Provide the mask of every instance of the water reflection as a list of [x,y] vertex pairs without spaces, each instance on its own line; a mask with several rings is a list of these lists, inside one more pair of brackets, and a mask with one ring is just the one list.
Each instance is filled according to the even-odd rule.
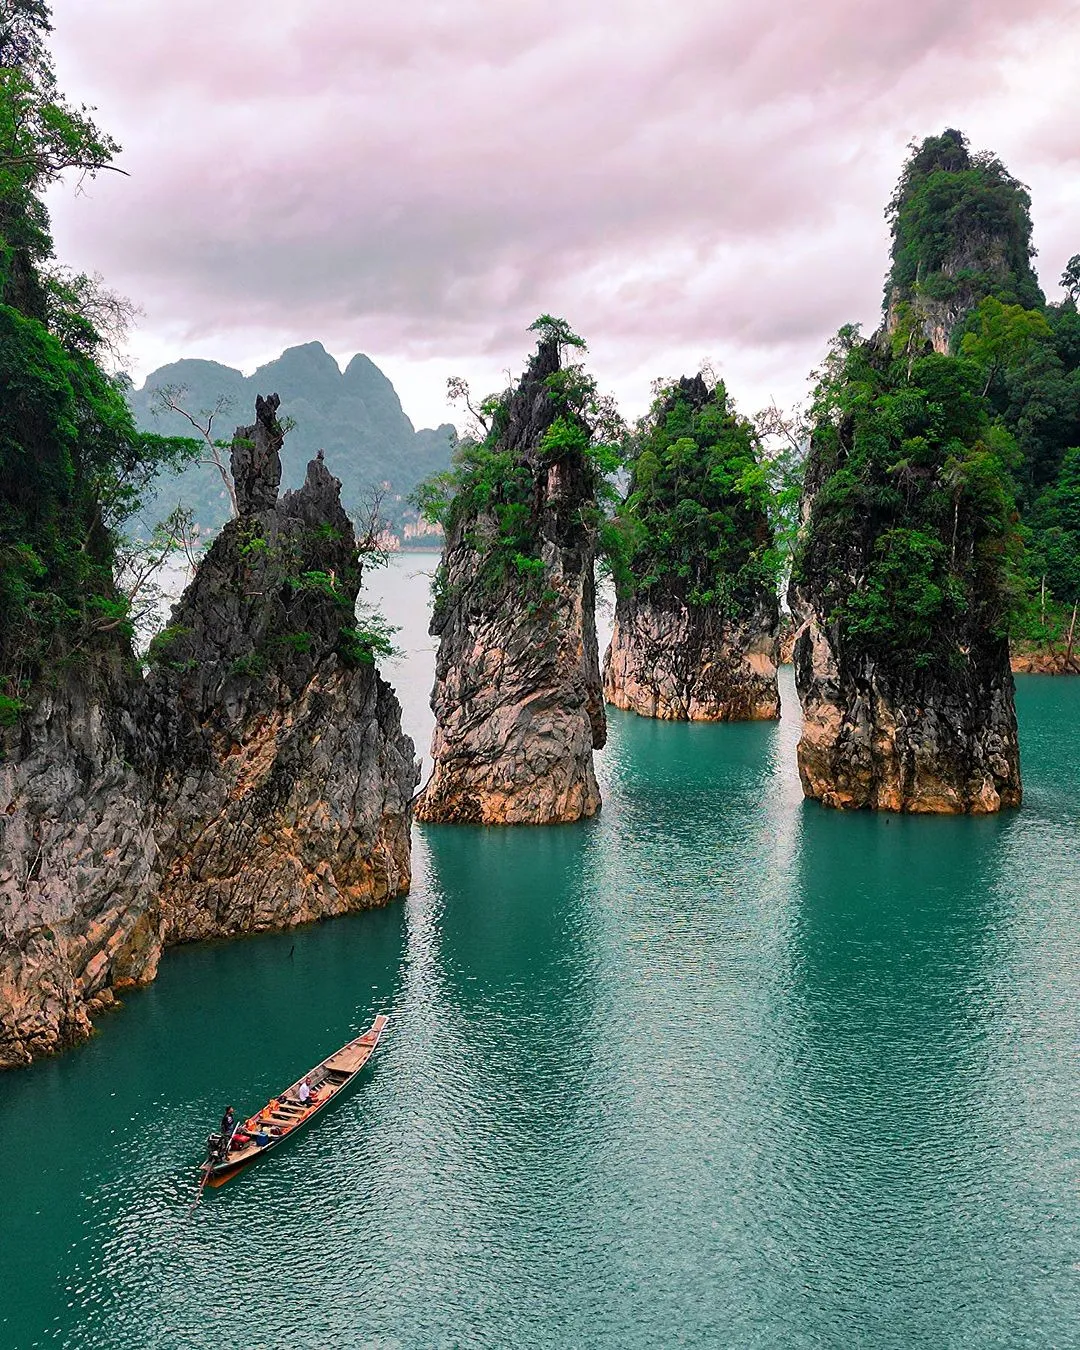
[[[797,917],[791,929],[786,988],[778,1007],[778,1033],[790,1056],[779,1075],[774,1159],[783,1169],[783,1227],[798,1258],[791,1287],[840,1338],[856,1325],[875,1345],[950,1344],[955,1305],[982,1292],[1005,1251],[983,1207],[1007,1124],[987,1101],[987,1041],[993,1032],[993,1008],[987,994],[1000,984],[1002,907],[994,882],[1015,816],[982,820],[840,815],[806,804],[796,880]],[[936,1297],[923,1301],[916,1295],[927,1279],[936,1283]]]
[[[135,996],[83,1050],[0,1079],[0,1185],[8,1202],[0,1240],[0,1345],[254,1345],[622,1347],[1039,1347],[1077,1342],[1076,1043],[1080,769],[1067,728],[1080,684],[1020,681],[1026,807],[1001,821],[923,821],[837,815],[803,803],[793,763],[799,718],[783,671],[784,719],[777,725],[684,727],[614,713],[599,769],[605,804],[599,819],[575,828],[533,831],[417,830],[414,891],[403,904],[288,934],[168,953],[157,985]],[[309,1135],[188,1213],[199,1144],[225,1101],[256,1102],[386,1007],[391,1029],[363,1083]],[[418,724],[432,680],[424,581],[404,559],[387,569],[387,614],[405,614],[414,656],[401,667],[403,706]]]

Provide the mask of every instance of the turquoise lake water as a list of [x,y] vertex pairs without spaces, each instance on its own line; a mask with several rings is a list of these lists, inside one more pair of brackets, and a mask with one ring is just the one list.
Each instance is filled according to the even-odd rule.
[[[1080,681],[1025,677],[1018,682],[1026,803],[1020,812],[985,820],[839,815],[802,801],[793,762],[799,722],[789,671],[784,670],[784,718],[778,725],[670,726],[613,712],[609,747],[597,758],[605,806],[597,821],[549,829],[417,828],[413,893],[389,908],[290,932],[169,952],[155,985],[131,995],[86,1046],[0,1079],[0,1347],[312,1346],[387,1347],[1075,1347],[1080,1345],[1080,737]],[[190,1211],[204,1139],[228,1100],[250,1111],[380,1012],[391,1015],[387,1037],[357,1090],[303,1136]],[[425,630],[423,560],[403,558],[374,581],[410,655],[390,668],[412,729],[427,746],[432,652]]]

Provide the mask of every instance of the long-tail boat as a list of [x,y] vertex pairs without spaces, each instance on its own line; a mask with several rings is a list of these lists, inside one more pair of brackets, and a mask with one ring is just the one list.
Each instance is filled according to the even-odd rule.
[[[201,1186],[219,1187],[257,1159],[294,1136],[337,1099],[357,1077],[376,1049],[388,1020],[385,1015],[378,1015],[368,1030],[333,1053],[247,1119],[238,1123],[227,1137],[219,1133],[211,1134],[207,1141],[207,1157],[202,1166]],[[306,1082],[311,1094],[306,1103],[301,1097],[300,1088]]]

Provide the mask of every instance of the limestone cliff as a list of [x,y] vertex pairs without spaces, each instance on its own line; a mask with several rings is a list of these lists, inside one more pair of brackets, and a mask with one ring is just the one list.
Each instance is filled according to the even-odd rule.
[[375,669],[367,637],[352,618],[361,575],[352,527],[340,506],[338,481],[315,459],[302,488],[278,500],[280,434],[276,397],[258,401],[256,424],[238,431],[232,459],[240,515],[222,530],[150,653],[151,671],[143,682],[121,649],[41,685],[20,725],[3,730],[0,769],[0,1067],[20,1064],[88,1034],[90,1013],[113,1001],[113,989],[153,979],[163,946],[179,941],[285,926],[382,902],[408,888],[410,799],[418,775],[411,741],[401,733],[398,701]]
[[498,465],[498,480],[491,493],[462,485],[449,526],[431,632],[440,638],[432,703],[437,722],[432,745],[434,771],[416,807],[418,820],[507,824],[571,821],[593,815],[601,805],[591,756],[606,738],[594,615],[595,473],[582,445],[582,422],[558,395],[559,344],[544,339],[515,391],[501,409],[482,463]]
[[67,674],[39,693],[19,725],[0,734],[0,1068],[20,1064],[89,1033],[91,1011],[112,1001],[112,988],[153,978],[160,952],[159,925],[154,908],[156,851],[147,781],[138,768],[142,734],[131,709],[137,705],[138,683],[129,666],[117,655],[96,660],[93,670]]
[[608,702],[641,715],[671,720],[753,720],[779,717],[777,658],[778,609],[774,579],[764,561],[772,541],[749,426],[730,409],[723,384],[710,391],[701,375],[682,379],[661,394],[639,435],[627,498],[619,510],[629,551],[618,576],[614,633],[604,661],[604,691]]
[[409,806],[417,775],[411,740],[401,734],[399,706],[352,625],[360,578],[354,530],[339,501],[340,486],[319,457],[310,463],[303,488],[276,499],[281,473],[277,398],[258,399],[256,425],[238,431],[231,457],[239,514],[222,529],[172,616],[167,643],[160,643],[147,690],[161,767],[155,784],[162,879],[159,899],[166,943],[285,926],[381,902],[407,889],[410,877]]
[[968,364],[940,355],[893,359],[885,342],[854,345],[831,389],[818,391],[823,412],[812,440],[803,498],[803,529],[788,597],[796,628],[794,668],[805,720],[797,756],[805,794],[831,807],[946,813],[995,811],[1021,802],[1018,736],[1005,623],[1011,580],[1008,568],[1015,518],[1007,470],[986,448],[986,414]]
[[1000,160],[988,153],[971,154],[964,134],[949,128],[939,136],[926,138],[910,155],[887,211],[892,229],[892,263],[885,287],[886,332],[908,331],[916,349],[927,341],[940,354],[951,351],[954,335],[968,314],[988,295],[1029,308],[1041,307],[1045,302],[1032,266],[1030,199],[1025,187],[1011,176]]
[[776,673],[775,601],[763,596],[760,607],[733,620],[713,610],[687,606],[675,597],[641,599],[633,596],[618,599],[612,639],[605,655],[603,671],[605,699],[614,706],[645,716],[668,720],[713,721],[777,719],[780,710]]

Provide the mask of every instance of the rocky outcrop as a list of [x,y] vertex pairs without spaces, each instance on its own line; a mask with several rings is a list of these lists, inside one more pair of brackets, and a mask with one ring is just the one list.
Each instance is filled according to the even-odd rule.
[[[819,426],[812,437],[804,484],[801,537],[787,597],[797,631],[792,662],[804,720],[797,758],[804,793],[828,806],[925,813],[987,813],[1021,803],[1019,746],[1007,639],[999,633],[1000,590],[1008,581],[995,567],[1006,552],[1007,505],[998,520],[956,489],[943,510],[938,485],[947,454],[966,453],[959,439],[925,447],[924,462],[914,471],[903,458],[905,429],[886,420],[895,404],[877,405],[863,383],[855,409]],[[873,342],[857,349],[855,359],[872,364],[891,396],[887,349]],[[907,498],[891,489],[897,463],[906,473]],[[909,405],[918,417],[926,395],[915,385]],[[933,605],[936,619],[928,629],[920,607]],[[981,426],[972,422],[965,433],[977,438]],[[869,444],[879,453],[873,462],[862,447]],[[917,633],[923,649],[911,649]]]
[[132,711],[138,695],[137,678],[120,659],[98,660],[92,673],[69,674],[41,693],[19,725],[2,732],[0,772],[0,1068],[29,1062],[33,1057],[89,1034],[91,1010],[112,1001],[112,989],[154,977],[160,952],[159,923],[154,907],[157,851],[146,779],[136,766],[141,754],[139,725]]
[[1080,675],[1080,654],[1071,639],[1060,647],[1052,643],[1039,644],[1017,643],[1011,647],[1011,669],[1016,674]]
[[735,620],[727,618],[715,608],[691,607],[670,596],[665,602],[631,595],[617,602],[615,623],[603,670],[605,698],[614,706],[646,716],[669,720],[707,721],[776,719],[780,713],[777,679],[776,601],[764,595],[759,606]]
[[440,637],[432,702],[436,723],[432,746],[434,771],[417,804],[418,820],[496,824],[542,824],[570,821],[593,815],[601,805],[591,754],[605,743],[606,729],[594,617],[595,527],[588,522],[588,509],[595,506],[592,468],[579,448],[553,454],[544,448],[544,436],[561,412],[546,380],[561,368],[558,346],[543,341],[511,399],[495,453],[506,454],[527,483],[528,542],[533,551],[522,566],[499,555],[499,523],[491,509],[463,510],[451,524],[441,568],[432,633]]
[[1022,794],[1013,686],[1006,642],[994,638],[969,648],[961,668],[901,673],[868,657],[848,657],[836,626],[823,621],[810,596],[799,591],[791,596],[801,622],[794,650],[795,677],[803,708],[803,731],[798,747],[798,766],[805,795],[837,808],[866,808],[917,813],[984,814],[1020,804]]
[[394,694],[375,669],[370,646],[352,617],[361,578],[353,529],[340,504],[339,485],[319,458],[309,465],[305,486],[277,501],[281,439],[276,396],[258,402],[256,424],[237,431],[232,460],[239,513],[219,534],[150,654],[151,671],[143,682],[121,658],[43,693],[19,727],[5,731],[0,776],[0,1067],[21,1063],[87,1034],[90,1013],[112,1001],[114,989],[154,978],[162,948],[175,942],[283,927],[384,902],[410,885],[410,800],[419,773]]
[[284,926],[379,903],[407,889],[410,877],[410,801],[417,777],[412,742],[401,734],[398,701],[359,646],[353,618],[360,579],[354,530],[339,501],[340,486],[319,457],[310,463],[304,487],[277,500],[281,441],[274,398],[257,403],[257,422],[237,432],[232,456],[239,515],[222,529],[178,606],[148,686],[161,767],[155,787],[160,823],[161,906],[167,943]]
[[902,288],[894,287],[890,293],[885,322],[885,331],[891,336],[906,322],[913,321],[911,341],[915,344],[929,343],[934,351],[944,355],[951,350],[953,334],[957,327],[988,293],[1008,288],[1010,277],[1004,242],[1001,238],[981,230],[972,230],[958,235],[936,274],[938,292],[919,289],[906,296]]
[[1030,201],[1026,188],[1013,177],[997,157],[988,153],[971,154],[965,134],[948,128],[939,136],[926,138],[910,155],[886,213],[893,229],[892,264],[885,288],[885,331],[890,337],[901,331],[914,353],[927,342],[939,355],[951,351],[955,331],[987,295],[1032,309],[1046,303],[1032,265]]
[[638,434],[627,495],[618,512],[627,546],[616,579],[617,602],[613,635],[604,660],[604,691],[607,702],[640,715],[669,720],[750,720],[778,718],[780,709],[776,672],[779,615],[774,583],[759,561],[773,541],[764,501],[738,486],[756,466],[752,428],[734,412],[722,383],[711,388],[701,374],[680,379],[661,391]]

